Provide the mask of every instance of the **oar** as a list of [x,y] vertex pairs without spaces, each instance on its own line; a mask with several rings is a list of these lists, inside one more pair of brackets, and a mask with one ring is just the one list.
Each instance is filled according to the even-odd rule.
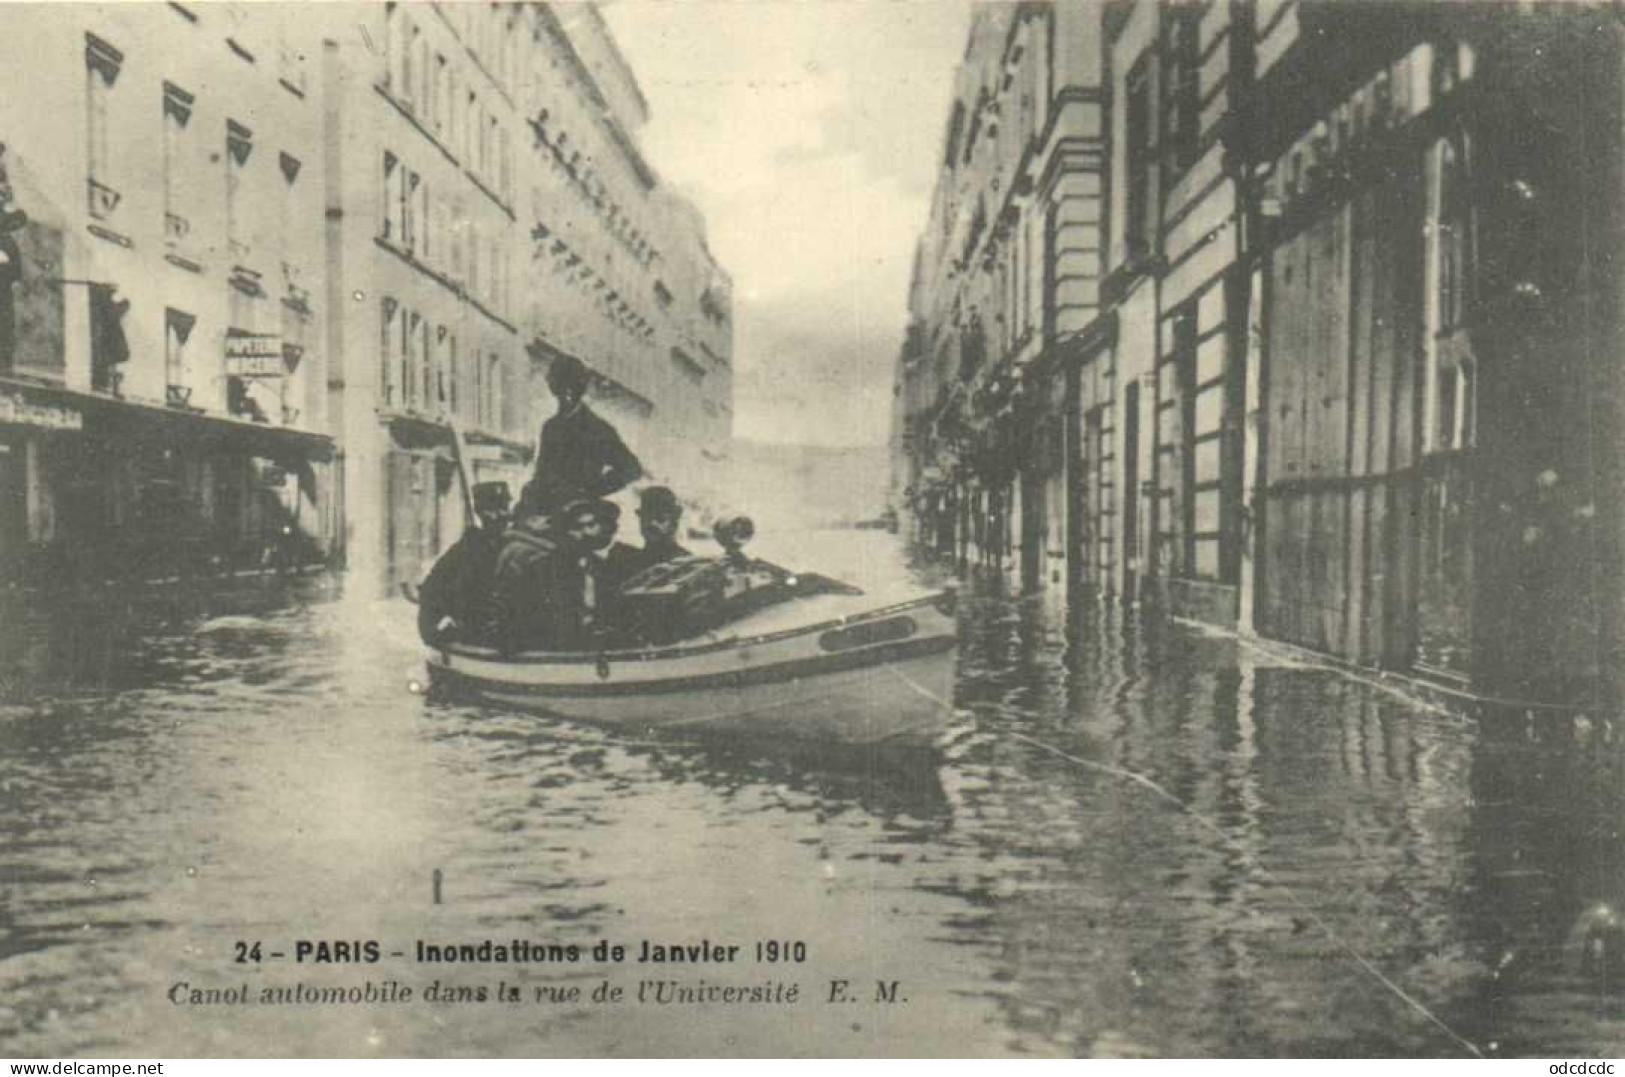
[[460,426],[455,419],[450,419],[446,422],[452,434],[452,444],[462,493],[465,512],[465,526],[481,527],[482,523],[475,507],[472,489],[473,485],[468,469],[465,437]]

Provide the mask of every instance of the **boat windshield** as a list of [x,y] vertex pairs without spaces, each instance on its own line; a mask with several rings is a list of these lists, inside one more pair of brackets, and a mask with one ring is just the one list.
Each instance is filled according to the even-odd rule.
[[795,573],[766,561],[739,556],[709,557],[690,556],[655,565],[628,580],[620,590],[613,620],[631,642],[665,643],[702,634],[771,606],[819,594],[861,594],[862,590],[818,573]]

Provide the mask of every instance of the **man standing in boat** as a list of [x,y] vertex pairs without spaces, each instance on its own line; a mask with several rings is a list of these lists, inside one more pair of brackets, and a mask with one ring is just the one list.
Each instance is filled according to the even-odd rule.
[[611,496],[642,476],[643,467],[612,425],[596,414],[584,401],[590,378],[586,366],[573,356],[561,356],[554,360],[547,374],[548,387],[558,401],[558,411],[542,425],[533,477],[522,492],[518,514],[521,519],[534,515],[546,515],[575,499],[597,500]]

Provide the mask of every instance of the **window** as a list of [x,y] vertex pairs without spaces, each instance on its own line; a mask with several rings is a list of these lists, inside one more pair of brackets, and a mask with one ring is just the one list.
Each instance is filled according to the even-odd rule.
[[457,336],[448,332],[446,352],[447,360],[447,385],[446,408],[450,415],[461,418],[459,410],[459,387],[462,373],[460,369]]
[[1169,187],[1196,159],[1200,138],[1200,24],[1203,8],[1192,4],[1178,4],[1165,8],[1165,71],[1163,131],[1164,171]]
[[1439,221],[1439,313],[1441,330],[1452,330],[1461,326],[1466,314],[1471,216],[1471,196],[1467,180],[1467,142],[1464,134],[1453,140],[1441,140],[1438,147],[1440,180]]
[[184,186],[189,173],[186,134],[192,113],[194,96],[166,81],[163,96],[164,138],[163,148],[165,228],[166,243],[172,248],[186,245],[192,223],[184,212],[190,205],[184,194]]
[[1436,281],[1429,311],[1429,339],[1427,344],[1432,420],[1424,434],[1430,451],[1471,448],[1475,439],[1475,413],[1474,358],[1469,337],[1464,331],[1470,300],[1469,290],[1472,278],[1473,215],[1468,171],[1471,146],[1465,133],[1458,131],[1436,141],[1429,154],[1430,206],[1434,226],[1426,232]]
[[398,372],[395,365],[397,350],[396,336],[398,305],[392,298],[384,297],[381,304],[380,368],[381,378],[380,390],[382,403],[386,406],[393,406],[397,399]]
[[503,268],[503,246],[499,243],[493,243],[488,246],[490,258],[490,272],[487,285],[488,289],[486,297],[493,309],[500,312],[504,287]]
[[112,102],[112,92],[121,71],[124,54],[95,35],[86,34],[88,208],[90,215],[98,220],[109,221],[114,219],[121,199],[109,136],[109,114]]
[[434,81],[435,72],[433,54],[427,38],[418,28],[413,27],[413,59],[417,82],[412,86],[414,111],[424,122],[429,122],[433,109]]
[[406,63],[407,49],[406,20],[398,3],[390,2],[385,5],[385,26],[386,54],[385,87],[394,95],[402,95],[407,82]]
[[294,238],[299,232],[293,225],[297,218],[298,180],[302,167],[301,162],[290,154],[279,153],[279,171],[281,178],[278,218],[278,227],[282,249],[282,262],[290,299],[302,297],[304,293],[299,254],[294,245]]
[[448,66],[446,74],[443,127],[442,138],[445,145],[452,154],[460,157],[462,153],[461,141],[463,125],[460,105],[462,98],[455,67]]
[[1125,239],[1127,260],[1131,263],[1151,255],[1156,223],[1151,213],[1155,202],[1151,188],[1152,178],[1151,162],[1153,149],[1151,57],[1148,51],[1134,64],[1127,81],[1126,138],[1126,189]]
[[123,326],[123,319],[131,305],[129,300],[122,298],[114,285],[92,284],[89,288],[89,310],[93,390],[118,393],[123,375],[116,369],[130,359],[130,352]]
[[400,199],[398,191],[399,177],[402,171],[398,159],[386,149],[383,154],[381,184],[379,235],[387,241],[400,242],[402,231],[400,220]]
[[503,45],[502,76],[503,83],[511,92],[517,68],[518,46],[520,37],[516,18],[511,15],[505,29]]
[[414,344],[416,365],[414,401],[424,411],[433,411],[435,391],[435,378],[433,368],[433,350],[431,342],[432,329],[428,319],[414,316]]
[[512,197],[512,178],[511,155],[508,132],[505,128],[498,128],[499,146],[499,164],[500,174],[497,181],[499,190],[504,198],[511,201]]
[[431,193],[425,199],[425,203],[427,216],[423,224],[420,257],[428,265],[437,266],[444,253],[444,236],[442,230],[443,215],[441,199]]
[[306,56],[290,41],[287,29],[283,28],[279,33],[278,46],[278,61],[279,79],[286,88],[300,96],[304,95],[307,89],[307,79]]
[[165,314],[166,336],[166,400],[170,405],[185,406],[189,403],[191,389],[188,384],[188,366],[186,348],[196,321],[196,316],[171,308],[166,308]]
[[454,199],[449,206],[447,225],[450,235],[450,272],[454,279],[462,280],[464,274],[464,245],[463,236],[466,225],[459,200]]
[[408,311],[402,322],[401,359],[401,389],[403,406],[411,407],[418,402],[419,396],[418,372],[422,362],[421,353],[422,326],[423,320],[420,314]]
[[284,422],[292,424],[298,418],[299,409],[286,406],[286,390],[300,366],[310,346],[310,319],[307,313],[286,304],[282,307],[281,328],[282,339],[281,344],[284,366],[289,376],[284,382]]
[[1234,582],[1231,529],[1225,527],[1227,464],[1225,413],[1227,408],[1229,335],[1223,322],[1199,331],[1198,305],[1193,301],[1176,318],[1172,327],[1175,353],[1171,360],[1179,418],[1177,422],[1181,480],[1180,505],[1184,555],[1182,575]]
[[444,413],[448,405],[449,352],[449,332],[445,324],[435,327],[432,346],[434,359],[433,363],[434,381],[430,401],[435,411]]
[[1041,230],[1046,215],[1035,208],[1024,215],[1021,224],[1025,249],[1025,259],[1022,324],[1025,331],[1039,332],[1042,327],[1043,236]]
[[498,181],[497,159],[500,154],[500,140],[501,134],[497,117],[489,114],[486,118],[486,130],[479,158],[479,173],[488,185],[495,186]]
[[430,111],[431,126],[437,134],[442,134],[448,122],[448,87],[450,76],[447,59],[443,54],[435,53],[434,80]]
[[246,204],[248,189],[247,166],[253,152],[252,131],[234,121],[227,120],[226,201],[227,231],[232,258],[239,264],[247,260],[251,253],[251,244],[249,238],[249,208]]
[[486,395],[484,402],[482,424],[487,430],[495,430],[498,422],[498,409],[500,402],[499,388],[501,375],[500,358],[496,353],[490,353],[486,359],[487,366],[484,386]]
[[421,233],[425,231],[427,188],[423,182],[421,175],[411,171],[407,174],[406,187],[406,195],[403,208],[404,220],[403,228],[405,248],[410,251],[417,251],[423,246],[423,237]]
[[402,33],[402,43],[403,51],[400,84],[395,88],[398,96],[410,109],[414,104],[414,94],[417,88],[416,83],[421,65],[419,59],[421,33],[418,27],[407,20]]

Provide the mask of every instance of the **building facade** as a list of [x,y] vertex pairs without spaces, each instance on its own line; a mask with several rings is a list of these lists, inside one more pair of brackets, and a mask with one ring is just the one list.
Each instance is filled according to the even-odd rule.
[[[1076,218],[1064,212],[1036,230],[1043,361],[1014,364],[1009,434],[992,442],[1025,510],[1014,528],[976,494],[980,361],[931,364],[931,346],[956,324],[956,252],[938,243],[936,216],[920,244],[898,381],[898,467],[906,473],[917,536],[963,558],[968,537],[1009,535],[1031,584],[1045,582],[1050,550],[1063,551],[1070,601],[1125,603],[1220,625],[1482,695],[1573,704],[1621,696],[1621,568],[1620,272],[1621,22],[1606,6],[1373,6],[1210,1],[1188,4],[1055,5],[1054,19],[1095,57],[1104,157],[1092,303],[1068,323],[1064,283],[1079,259]],[[987,25],[1005,17],[1043,24],[1045,4],[978,14],[965,65],[985,71]],[[937,201],[962,201],[965,177],[945,161]],[[974,183],[981,199],[1003,186],[988,175]],[[992,368],[1010,348],[994,336]]]
[[981,6],[976,10],[946,129],[942,163],[927,226],[916,253],[909,298],[910,324],[898,363],[895,457],[915,536],[958,559],[993,565],[1020,563],[1030,581],[1063,576],[1070,523],[1062,454],[1065,402],[1040,372],[1056,366],[1060,352],[1093,325],[1099,305],[1107,154],[1098,13],[1089,5],[1022,4]]
[[588,5],[422,3],[331,6],[323,9],[330,278],[333,353],[344,358],[333,383],[333,408],[343,415],[349,563],[363,578],[387,582],[418,578],[463,528],[466,496],[452,430],[461,434],[463,469],[470,481],[505,480],[517,495],[531,468],[540,425],[554,408],[544,377],[554,358],[571,354],[593,371],[592,404],[615,424],[654,477],[703,502],[705,480],[725,462],[731,431],[731,285],[705,246],[703,219],[660,181],[636,145],[648,106],[596,9]]
[[507,479],[516,491],[530,457],[530,373],[518,322],[518,215],[515,208],[523,125],[512,98],[519,84],[518,32],[509,28],[510,14],[485,5],[343,4],[323,12],[322,70],[328,185],[328,293],[337,312],[329,327],[337,368],[331,381],[333,409],[343,416],[348,566],[361,580],[416,579],[462,530],[465,500],[453,428],[464,434],[468,480]]
[[317,44],[305,27],[254,5],[17,5],[3,13],[0,59],[16,90],[0,106],[0,213],[3,219],[0,313],[0,560],[19,577],[166,575],[319,561],[331,553],[336,527],[324,329],[321,118],[309,65]]
[[732,435],[733,367],[732,280],[708,249],[704,219],[695,207],[661,180],[640,148],[639,137],[650,113],[636,80],[595,6],[563,4],[536,9],[546,63],[536,63],[525,106],[529,129],[530,177],[527,259],[530,303],[525,322],[528,341],[536,355],[570,354],[583,361],[594,375],[596,407],[613,421],[642,461],[651,480],[669,485],[696,510],[705,511],[724,501]]
[[579,357],[595,375],[591,401],[619,427],[654,479],[672,485],[700,518],[726,488],[732,428],[732,282],[708,249],[702,215],[660,180],[637,144],[649,107],[597,9],[589,5],[422,3],[292,5],[171,3],[68,7],[12,5],[1,16],[0,57],[19,88],[0,108],[0,553],[6,575],[37,582],[43,570],[160,576],[205,569],[342,561],[371,586],[418,578],[465,525],[468,483],[502,479],[516,492],[529,476],[541,423],[554,409],[544,374],[558,355]]

